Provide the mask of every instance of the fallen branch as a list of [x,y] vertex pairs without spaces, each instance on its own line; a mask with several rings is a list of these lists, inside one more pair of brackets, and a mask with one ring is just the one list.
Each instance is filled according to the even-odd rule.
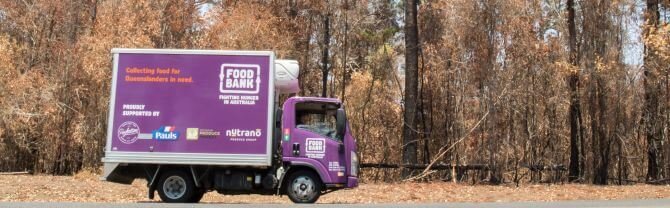
[[21,171],[23,172],[0,172],[0,175],[26,175],[30,173],[26,171]]
[[531,171],[546,171],[544,170],[553,171],[567,171],[567,169],[564,165],[560,164],[556,165],[531,165],[523,164],[525,165],[521,165],[521,167],[527,168]]
[[396,169],[400,168],[411,169],[424,169],[428,168],[432,170],[450,170],[454,168],[462,170],[488,170],[488,165],[482,164],[458,165],[453,166],[446,164],[438,164],[430,166],[426,164],[403,164],[403,165],[383,163],[364,163],[359,166],[362,168],[383,168]]
[[619,181],[619,180],[623,182],[634,183],[647,183],[643,181],[641,181],[630,179],[625,179],[613,178],[611,177],[607,179],[610,181]]
[[645,182],[648,184],[659,185],[663,184],[664,185],[670,183],[670,178],[664,178],[666,179],[661,179],[650,181]]

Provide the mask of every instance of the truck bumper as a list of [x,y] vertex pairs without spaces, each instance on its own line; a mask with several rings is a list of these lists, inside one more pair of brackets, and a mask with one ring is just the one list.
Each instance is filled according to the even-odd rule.
[[358,178],[356,177],[348,177],[347,182],[347,186],[345,187],[349,188],[353,188],[358,186]]

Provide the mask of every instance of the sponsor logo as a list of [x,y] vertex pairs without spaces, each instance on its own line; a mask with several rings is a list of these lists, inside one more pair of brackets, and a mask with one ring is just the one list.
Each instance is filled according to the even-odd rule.
[[199,129],[197,128],[187,128],[186,131],[186,139],[189,140],[197,140],[199,135]]
[[245,94],[255,94],[259,93],[261,80],[260,75],[260,66],[253,64],[222,64],[219,76],[220,80],[220,93]]
[[309,153],[325,153],[325,139],[321,138],[307,138],[306,141],[306,152]]
[[219,137],[221,134],[221,132],[213,130],[214,129],[199,129],[199,136],[205,138],[210,138]]
[[135,123],[131,121],[126,121],[119,126],[117,130],[117,134],[118,138],[121,142],[126,144],[130,144],[134,143],[138,138],[139,133],[140,135],[140,130],[139,126]]
[[250,130],[242,129],[230,129],[225,131],[225,135],[227,136],[230,141],[239,142],[256,142],[262,135],[261,129]]
[[250,130],[236,129],[230,129],[225,131],[227,137],[261,137],[261,129]]
[[179,136],[179,132],[176,131],[176,127],[174,126],[161,126],[159,129],[152,131],[152,138],[158,140],[168,140],[170,141],[177,140]]
[[189,140],[197,140],[200,138],[213,138],[217,137],[221,135],[221,133],[212,129],[189,128],[188,128],[186,130],[186,139]]

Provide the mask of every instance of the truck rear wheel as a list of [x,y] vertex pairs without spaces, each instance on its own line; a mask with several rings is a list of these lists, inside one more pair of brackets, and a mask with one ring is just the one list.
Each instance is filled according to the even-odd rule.
[[173,170],[174,171],[169,171],[162,175],[159,181],[158,192],[160,197],[163,202],[172,203],[185,203],[194,202],[197,197],[198,191],[196,188],[192,178],[187,173],[183,171]]
[[292,174],[287,182],[286,192],[290,199],[295,203],[313,203],[317,201],[321,194],[322,184],[320,178],[310,171],[306,171],[302,170]]

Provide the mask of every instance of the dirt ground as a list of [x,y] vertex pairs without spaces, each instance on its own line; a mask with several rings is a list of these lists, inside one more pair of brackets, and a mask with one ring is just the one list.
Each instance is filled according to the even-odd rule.
[[[670,186],[635,185],[621,186],[599,186],[574,184],[558,185],[524,185],[518,188],[511,186],[472,185],[442,182],[426,183],[362,184],[356,189],[336,191],[322,196],[318,203],[418,203],[441,202],[490,202],[535,201],[581,200],[635,199],[670,198]],[[125,185],[99,181],[97,175],[91,174],[79,174],[74,176],[20,175],[0,175],[0,201],[32,201],[105,202],[147,202],[145,180],[137,180],[131,185]],[[215,192],[211,192],[206,194],[202,202],[223,203],[290,203],[289,199],[285,196],[239,195],[235,196],[221,195]]]

